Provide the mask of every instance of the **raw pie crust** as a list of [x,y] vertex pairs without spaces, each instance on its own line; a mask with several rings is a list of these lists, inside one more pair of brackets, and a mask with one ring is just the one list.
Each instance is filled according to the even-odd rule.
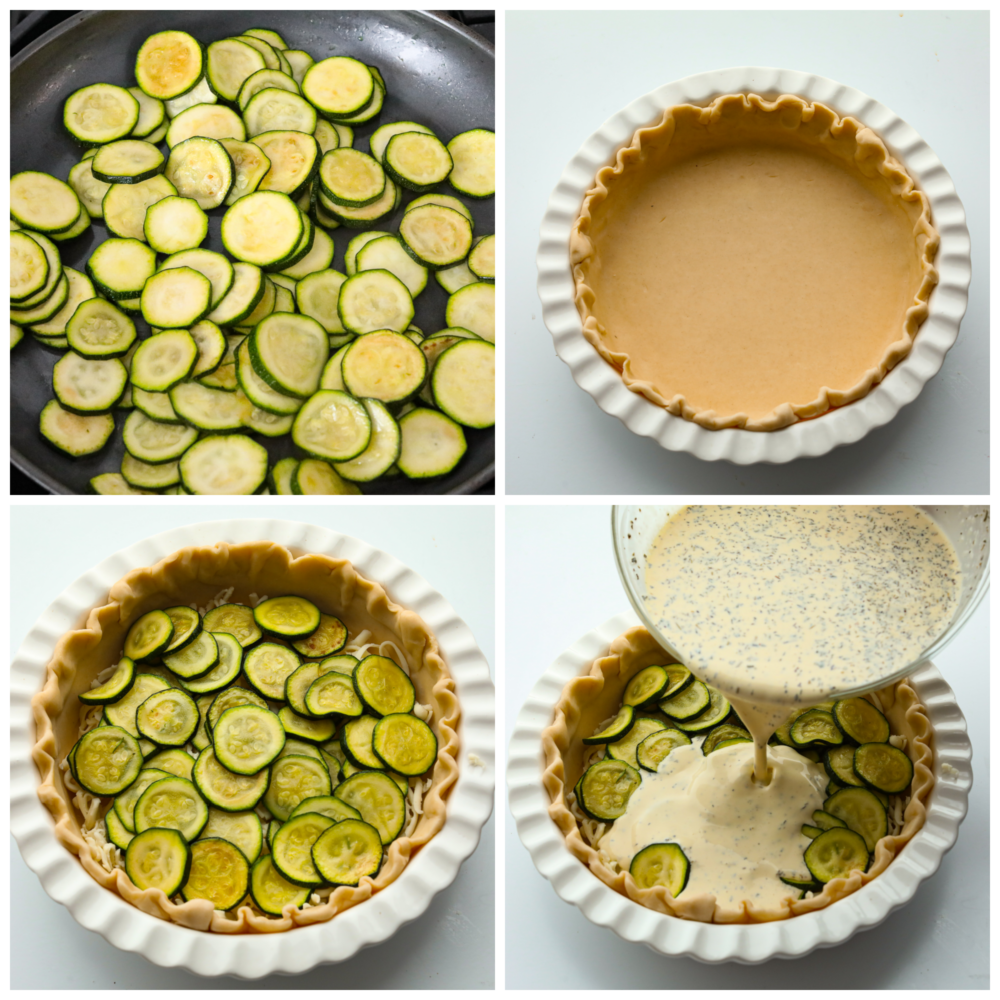
[[[393,603],[380,585],[362,578],[347,560],[312,554],[297,555],[276,543],[263,541],[234,545],[220,543],[210,547],[185,547],[151,567],[132,570],[110,589],[107,604],[90,610],[85,626],[62,636],[47,667],[45,685],[32,701],[37,740],[31,753],[41,776],[38,796],[56,821],[55,835],[96,881],[146,913],[195,929],[227,933],[274,932],[325,921],[372,896],[398,878],[412,854],[439,832],[446,820],[446,800],[457,777],[459,707],[452,680],[432,632],[418,615]],[[105,667],[119,660],[129,625],[149,610],[181,604],[207,605],[226,587],[235,587],[229,601],[250,604],[248,594],[268,595],[295,594],[312,600],[322,611],[340,616],[352,636],[369,629],[375,642],[392,640],[405,652],[418,701],[431,705],[439,749],[419,822],[410,837],[400,836],[389,845],[383,866],[375,879],[362,878],[360,886],[336,888],[325,903],[300,910],[288,906],[283,917],[264,917],[242,904],[233,920],[204,899],[175,904],[159,889],[139,890],[121,868],[109,872],[101,865],[98,854],[81,836],[79,818],[57,766],[78,738],[82,717],[91,708],[77,699]]]
[[553,723],[541,734],[545,765],[543,783],[550,799],[549,814],[564,836],[568,850],[611,888],[648,908],[681,918],[718,923],[750,923],[777,920],[818,910],[853,893],[885,871],[897,854],[925,823],[927,799],[933,786],[932,728],[914,689],[904,680],[876,692],[894,733],[907,737],[906,751],[914,763],[914,778],[900,833],[879,839],[868,872],[830,881],[814,898],[786,902],[781,908],[757,908],[745,901],[740,908],[724,908],[709,893],[682,900],[673,898],[664,886],[641,890],[628,872],[613,872],[584,838],[565,800],[581,775],[584,756],[591,749],[581,740],[618,711],[626,683],[642,668],[663,662],[664,653],[646,629],[636,626],[613,641],[607,655],[594,661],[587,673],[568,682],[556,707]]
[[752,93],[721,96],[704,108],[683,104],[666,109],[659,123],[638,129],[587,193],[571,233],[570,257],[584,336],[621,375],[628,388],[675,414],[710,429],[774,430],[864,397],[910,350],[938,276],[933,264],[939,242],[927,199],[875,132],[823,105],[785,94],[770,102]]

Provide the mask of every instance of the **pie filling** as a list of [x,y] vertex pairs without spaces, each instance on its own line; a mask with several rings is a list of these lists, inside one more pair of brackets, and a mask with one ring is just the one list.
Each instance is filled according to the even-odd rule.
[[672,412],[710,429],[737,427],[759,431],[773,430],[864,397],[910,351],[938,276],[933,264],[939,242],[927,199],[873,131],[825,106],[786,94],[771,102],[753,94],[722,95],[705,108],[684,104],[667,109],[659,123],[639,129],[611,166],[600,169],[570,235],[576,299],[586,337],[621,374],[626,386]]

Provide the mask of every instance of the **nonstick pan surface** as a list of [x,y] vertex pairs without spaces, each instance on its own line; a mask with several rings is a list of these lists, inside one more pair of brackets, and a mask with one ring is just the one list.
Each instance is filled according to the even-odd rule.
[[[205,45],[258,25],[278,31],[290,47],[304,49],[317,60],[336,55],[351,55],[379,68],[388,86],[383,111],[370,122],[355,127],[354,147],[368,151],[368,137],[381,123],[411,119],[430,126],[445,142],[459,132],[478,127],[494,129],[494,51],[489,44],[451,19],[427,11],[338,11],[242,12],[232,11],[83,11],[42,36],[13,60],[11,78],[11,173],[34,168],[65,180],[82,153],[61,125],[65,97],[80,87],[99,82],[134,86],[133,61],[140,45],[151,33],[172,28],[186,30]],[[106,447],[95,455],[73,459],[49,445],[38,432],[41,407],[52,397],[51,372],[60,355],[27,336],[11,354],[11,459],[20,470],[56,494],[86,494],[91,476],[119,469],[123,451],[120,430],[128,411],[116,411],[116,432]],[[424,481],[398,478],[361,486],[365,493],[471,493],[494,477],[494,431],[465,430],[469,450],[454,471],[446,476]],[[102,220],[94,220],[91,228],[76,239],[58,244],[64,264],[82,271],[92,251],[109,236]],[[416,301],[415,324],[428,333],[444,327],[445,294],[433,277]],[[479,202],[463,198],[473,212],[476,236],[494,233],[494,198]],[[356,231],[342,227],[331,232],[336,251],[333,268],[344,271],[344,250]],[[204,247],[220,251],[223,207],[210,211],[210,233]],[[270,451],[272,462],[293,452],[290,436],[272,440],[254,435]],[[396,232],[403,207],[370,227]],[[134,317],[141,337],[150,335],[148,327],[140,316]],[[416,195],[404,192],[404,204]],[[444,183],[441,192],[455,193]]]

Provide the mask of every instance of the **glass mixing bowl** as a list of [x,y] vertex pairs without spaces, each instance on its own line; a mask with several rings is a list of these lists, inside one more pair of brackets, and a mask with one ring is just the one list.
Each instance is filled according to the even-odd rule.
[[[838,692],[838,697],[845,697],[884,687],[910,674],[922,663],[932,658],[952,640],[979,605],[989,587],[989,505],[916,505],[933,519],[955,549],[961,568],[961,590],[956,610],[949,626],[921,655],[889,676],[846,692]],[[646,593],[646,554],[669,517],[684,505],[644,505],[613,505],[612,510],[612,532],[617,567],[630,602],[643,624],[674,662],[683,662],[668,637],[656,627],[646,612],[644,597]],[[777,704],[784,700],[778,692],[773,700]],[[771,703],[762,690],[759,700]],[[821,692],[814,701],[824,700]]]

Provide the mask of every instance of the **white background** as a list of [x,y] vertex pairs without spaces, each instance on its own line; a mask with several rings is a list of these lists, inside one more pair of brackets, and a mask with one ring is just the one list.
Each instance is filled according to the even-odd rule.
[[[755,967],[732,964],[708,966],[687,958],[669,958],[617,937],[611,930],[591,923],[573,906],[562,901],[534,865],[505,809],[505,927],[506,983],[508,989],[800,989],[984,989],[989,987],[989,745],[988,598],[935,662],[966,716],[974,754],[969,813],[962,825],[955,849],[945,856],[941,869],[920,887],[914,899],[876,928],[861,932],[845,944],[793,960],[776,960]],[[517,715],[537,679],[562,652],[590,630],[630,607],[614,563],[608,505],[567,507],[509,506],[506,527],[506,591],[505,748],[509,743]],[[538,573],[511,572],[511,567],[536,567]]]
[[[632,12],[628,11],[507,14],[507,209],[507,371],[506,418],[507,492],[517,494],[721,494],[988,493],[989,167],[989,15],[985,12]],[[930,144],[949,171],[965,207],[972,241],[973,275],[969,305],[958,340],[939,373],[895,419],[856,444],[784,466],[739,467],[666,451],[650,439],[635,436],[580,389],[556,354],[537,299],[535,261],[541,217],[563,169],[589,135],[632,100],[668,82],[705,71],[745,65],[779,67],[822,75],[867,93],[903,118]]]
[[[494,644],[494,508],[490,506],[358,506],[202,505],[192,501],[182,505],[128,506],[106,504],[21,506],[11,508],[11,656],[40,613],[75,579],[114,552],[148,536],[183,525],[239,517],[269,517],[313,523],[358,538],[393,555],[424,578],[448,600],[471,629],[492,668]],[[163,970],[138,955],[118,950],[76,923],[65,908],[48,897],[11,840],[11,989],[346,989],[492,988],[494,981],[494,818],[490,817],[477,850],[463,865],[455,882],[435,898],[426,912],[382,945],[367,949],[343,964],[321,966],[301,976],[244,981],[229,978],[203,979],[182,970]]]

